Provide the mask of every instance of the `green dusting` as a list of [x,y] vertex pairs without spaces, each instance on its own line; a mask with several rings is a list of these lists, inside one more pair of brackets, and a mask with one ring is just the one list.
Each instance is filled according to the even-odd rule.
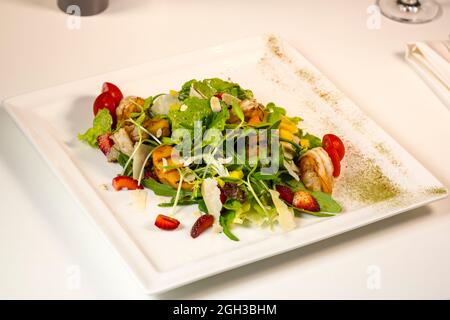
[[425,189],[425,192],[432,195],[443,195],[448,193],[448,190],[444,187],[432,187]]
[[348,164],[349,169],[344,169],[347,174],[343,176],[343,181],[341,183],[346,186],[345,188],[352,198],[360,202],[367,204],[371,204],[387,200],[400,195],[401,191],[398,185],[385,175],[383,173],[380,167],[371,160],[366,158],[358,153],[349,155],[348,159],[351,159]]

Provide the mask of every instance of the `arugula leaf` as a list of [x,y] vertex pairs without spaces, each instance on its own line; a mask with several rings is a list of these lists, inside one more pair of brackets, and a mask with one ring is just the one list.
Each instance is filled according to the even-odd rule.
[[230,210],[236,211],[242,208],[242,204],[237,200],[233,199],[227,199],[225,203],[223,205],[224,208]]
[[[192,200],[186,199],[188,200],[180,200],[177,202],[177,206],[184,206],[198,204],[198,200]],[[159,207],[173,207],[174,203],[174,201],[169,201],[171,202],[163,203],[158,204]]]
[[232,109],[233,111],[240,120],[243,121],[245,120],[244,114],[241,108],[237,103],[233,103],[232,105]]
[[182,101],[186,99],[189,98],[190,90],[190,89],[193,84],[194,83],[198,81],[194,79],[191,80],[184,83],[181,89],[178,93],[178,98],[181,102]]
[[284,108],[277,106],[272,102],[271,102],[267,104],[266,108],[268,109],[269,113],[267,118],[267,122],[272,125],[281,120],[282,116],[286,115],[286,111]]
[[184,99],[183,104],[187,106],[187,109],[184,111],[174,109],[170,110],[168,116],[171,122],[172,126],[172,132],[180,128],[184,128],[193,129],[196,121],[204,121],[212,112],[212,111],[209,105],[209,101],[205,99],[201,99],[196,97],[192,97]]
[[202,96],[207,99],[209,99],[217,93],[217,90],[216,90],[210,86],[209,85],[207,82],[203,81],[204,82],[194,82],[192,85],[195,90]]
[[201,200],[198,200],[198,209],[202,212],[208,214],[208,210],[205,202],[203,199],[199,199]]
[[177,190],[165,184],[160,183],[155,180],[151,178],[147,179],[143,179],[141,182],[142,185],[147,188],[153,191],[156,195],[161,196],[175,197],[177,193]]
[[253,97],[253,94],[251,90],[247,90],[242,88],[239,84],[233,82],[225,81],[219,78],[210,78],[212,79],[207,79],[203,81],[208,83],[210,87],[214,88],[217,92],[226,93],[230,94],[242,100]]
[[97,138],[101,135],[110,132],[113,121],[112,117],[108,109],[101,109],[97,114],[94,119],[92,128],[90,128],[83,134],[78,134],[78,139],[87,143],[93,147],[97,147]]
[[[124,168],[129,159],[129,157],[125,154],[121,152],[120,153],[117,160],[117,161],[122,168]],[[134,160],[131,160],[130,164],[129,164],[125,173],[124,174],[124,175],[132,177],[132,167],[133,169],[132,161]]]
[[224,214],[221,214],[219,221],[219,222],[223,229],[223,233],[230,239],[234,241],[239,241],[239,240],[230,230],[230,226],[235,217],[235,212],[233,211],[229,211]]
[[311,149],[317,147],[321,147],[322,145],[321,139],[311,134],[307,133],[301,137],[301,139],[305,139],[309,141],[309,148]]
[[278,179],[278,175],[274,174],[265,174],[261,172],[257,172],[251,177],[257,180],[274,180]]
[[209,128],[214,128],[223,131],[225,127],[226,121],[230,118],[230,114],[227,107],[226,106],[222,106],[222,108],[220,112],[213,112],[211,121],[208,127]]

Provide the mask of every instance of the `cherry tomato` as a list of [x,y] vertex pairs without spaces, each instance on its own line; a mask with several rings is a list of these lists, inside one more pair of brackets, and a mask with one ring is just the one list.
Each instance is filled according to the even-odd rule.
[[122,99],[123,99],[123,95],[120,89],[115,85],[111,83],[107,82],[104,82],[102,88],[102,92],[109,92],[113,98],[115,102],[115,106],[117,107]]
[[338,177],[340,175],[341,167],[340,163],[340,159],[339,155],[337,151],[332,145],[329,145],[324,147],[325,150],[328,154],[331,159],[333,166],[333,175],[334,177]]
[[113,98],[109,92],[103,92],[98,96],[94,102],[93,107],[93,111],[95,116],[98,112],[98,111],[105,108],[108,109],[113,118],[113,120],[116,119],[116,106],[114,98]]
[[332,146],[337,152],[341,161],[344,157],[345,153],[345,148],[343,143],[341,139],[335,135],[333,134],[327,134],[323,136],[322,143],[325,150],[328,146]]

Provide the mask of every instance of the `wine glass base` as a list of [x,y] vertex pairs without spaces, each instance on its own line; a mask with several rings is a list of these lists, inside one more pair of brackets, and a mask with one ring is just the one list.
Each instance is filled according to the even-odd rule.
[[388,18],[397,21],[407,23],[424,23],[429,22],[436,18],[438,15],[440,8],[439,4],[438,4],[432,0],[421,0],[416,3],[418,4],[407,4],[408,1],[390,0],[378,0],[377,3],[379,7],[382,14]]

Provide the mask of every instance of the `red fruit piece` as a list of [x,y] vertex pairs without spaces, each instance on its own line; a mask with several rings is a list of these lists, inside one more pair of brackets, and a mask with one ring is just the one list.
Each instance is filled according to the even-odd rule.
[[224,204],[226,202],[227,198],[227,197],[223,189],[221,187],[220,190],[220,199],[222,204]]
[[152,179],[158,182],[159,182],[159,180],[155,173],[150,169],[148,168],[146,168],[144,172],[144,179]]
[[294,193],[291,188],[281,185],[277,185],[276,188],[280,195],[279,196],[281,199],[291,204],[293,203],[294,195]]
[[123,189],[131,190],[142,189],[144,188],[142,186],[138,184],[138,181],[130,177],[126,176],[117,176],[112,180],[112,184],[115,190],[119,191]]
[[172,230],[176,229],[179,225],[180,223],[177,219],[160,214],[161,215],[158,215],[155,221],[155,226],[156,226],[161,229],[166,230]]
[[297,208],[313,212],[317,212],[320,211],[320,207],[316,199],[309,193],[301,190],[294,193],[293,206]]
[[123,95],[120,89],[115,85],[111,83],[107,82],[104,82],[102,86],[102,92],[109,92],[115,102],[115,106],[117,107],[122,99],[123,99]]
[[340,174],[341,168],[339,155],[336,149],[332,146],[328,146],[324,148],[325,150],[328,154],[332,162],[333,166],[333,175],[334,177],[338,177]]
[[209,214],[206,214],[199,217],[194,224],[191,230],[191,236],[194,238],[198,237],[198,236],[213,225],[214,221],[214,216],[213,216]]
[[215,94],[214,96],[220,99],[222,99],[222,97],[224,93],[222,92]]
[[97,137],[97,141],[99,149],[105,154],[103,155],[108,155],[110,151],[114,144],[113,140],[110,138],[110,134],[104,134]]
[[339,156],[340,161],[344,158],[345,152],[345,147],[341,139],[337,136],[333,134],[327,134],[323,136],[322,140],[322,144],[324,149],[327,149],[327,147],[331,146],[335,148]]

